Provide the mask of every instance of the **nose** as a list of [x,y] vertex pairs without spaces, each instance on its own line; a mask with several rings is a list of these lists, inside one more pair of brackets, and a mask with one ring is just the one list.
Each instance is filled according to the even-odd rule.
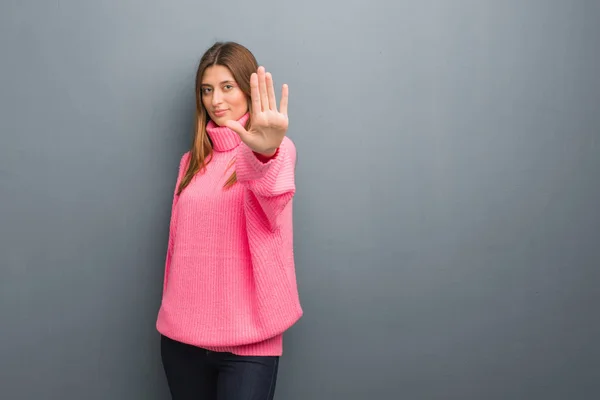
[[213,90],[212,97],[212,106],[215,107],[222,103],[222,95],[219,90]]

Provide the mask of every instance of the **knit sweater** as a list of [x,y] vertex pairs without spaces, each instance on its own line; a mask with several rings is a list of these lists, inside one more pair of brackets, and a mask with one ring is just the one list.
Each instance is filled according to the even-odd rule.
[[[190,153],[185,153],[181,159],[173,198],[163,286],[163,294],[156,325],[158,332],[175,340],[214,351],[222,351],[242,355],[282,355],[282,334],[303,315],[297,290],[293,246],[292,213],[292,201],[295,191],[295,179],[296,150],[292,141],[286,136],[272,159],[263,159],[242,142],[238,134],[226,127],[220,127],[209,121],[206,130],[213,145],[213,151],[206,169],[198,173],[180,195],[175,194],[187,167]],[[238,182],[232,188],[223,188],[234,169]],[[239,121],[243,126],[249,117],[247,113]]]

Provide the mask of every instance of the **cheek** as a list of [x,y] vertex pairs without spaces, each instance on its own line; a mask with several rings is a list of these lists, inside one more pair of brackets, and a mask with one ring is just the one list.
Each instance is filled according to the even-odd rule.
[[236,97],[236,104],[239,108],[248,109],[248,102],[243,92],[239,92]]
[[210,102],[208,96],[203,95],[202,94],[200,98],[203,105],[206,109],[210,109]]

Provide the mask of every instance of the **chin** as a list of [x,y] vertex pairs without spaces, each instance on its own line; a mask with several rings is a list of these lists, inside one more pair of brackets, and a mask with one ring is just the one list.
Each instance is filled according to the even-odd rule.
[[244,114],[243,114],[238,117],[234,116],[230,116],[228,112],[228,115],[223,116],[219,117],[214,116],[214,117],[209,115],[213,122],[218,125],[221,126],[225,126],[226,122],[232,120],[236,121],[240,119]]
[[217,117],[209,116],[212,121],[216,124],[220,126],[224,126],[225,122],[229,119],[228,118],[224,117]]

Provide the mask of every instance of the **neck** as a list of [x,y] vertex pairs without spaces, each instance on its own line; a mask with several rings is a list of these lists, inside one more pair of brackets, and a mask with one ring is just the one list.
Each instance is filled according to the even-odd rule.
[[[219,152],[228,151],[237,147],[241,141],[241,140],[238,134],[226,126],[220,126],[210,119],[205,129],[213,145],[213,150]],[[245,113],[240,119],[236,120],[243,126],[245,125],[249,117],[249,113]]]

